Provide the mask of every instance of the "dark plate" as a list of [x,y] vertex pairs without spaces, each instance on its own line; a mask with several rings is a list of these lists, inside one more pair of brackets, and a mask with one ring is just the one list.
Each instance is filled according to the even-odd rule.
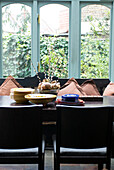
[[79,96],[79,98],[85,101],[103,101],[103,96]]

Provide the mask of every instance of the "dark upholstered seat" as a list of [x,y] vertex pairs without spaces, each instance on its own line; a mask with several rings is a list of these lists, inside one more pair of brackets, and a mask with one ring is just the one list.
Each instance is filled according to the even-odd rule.
[[0,107],[0,164],[39,164],[39,170],[43,170],[44,168],[44,157],[45,141],[43,136],[42,138],[42,132],[41,109],[36,106],[27,107],[23,107],[17,106],[16,107],[4,108]]
[[94,164],[92,163],[98,164],[98,168],[99,170],[103,169],[103,164],[106,164],[107,169],[110,170],[111,150],[111,146],[112,124],[112,109],[107,107],[89,107],[91,108],[86,107],[64,106],[57,106],[57,129],[56,136],[53,136],[54,150],[54,168],[58,170],[60,169],[60,164],[63,163],[81,164],[85,164],[87,163]]

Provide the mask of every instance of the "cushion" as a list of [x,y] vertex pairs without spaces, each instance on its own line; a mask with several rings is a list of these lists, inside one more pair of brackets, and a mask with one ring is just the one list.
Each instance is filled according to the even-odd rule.
[[17,88],[22,87],[11,75],[7,77],[5,81],[4,81],[0,87],[0,95],[4,96],[5,95],[10,95],[10,89],[13,88]]
[[0,149],[0,157],[1,155],[4,156],[29,156],[29,155],[33,156],[38,155],[39,148],[28,148],[24,149]]
[[71,77],[73,78],[71,78],[59,89],[62,89],[67,86],[72,82],[73,82],[78,85],[78,82],[74,79],[76,78]]
[[103,93],[103,96],[110,96],[114,95],[114,83],[112,82],[110,82],[105,89]]
[[61,147],[60,150],[60,154],[66,156],[85,156],[83,155],[90,156],[97,156],[100,155],[98,156],[105,155],[106,155],[106,148],[105,147],[103,148],[86,149],[80,149],[66,148]]
[[60,91],[58,92],[58,96],[61,96],[65,94],[79,94],[79,96],[86,96],[86,94],[78,84],[76,80],[73,78],[70,79],[62,86]]
[[92,79],[88,79],[90,80],[86,80],[83,84],[82,82],[81,86],[83,90],[86,94],[86,95],[91,96],[101,96],[98,90],[96,85]]

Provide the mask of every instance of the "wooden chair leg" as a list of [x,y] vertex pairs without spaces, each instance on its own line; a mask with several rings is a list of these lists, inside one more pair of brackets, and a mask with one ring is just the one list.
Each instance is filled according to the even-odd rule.
[[54,170],[60,170],[60,164],[58,163],[54,160]]
[[56,162],[54,158],[54,170],[56,170]]
[[38,170],[41,170],[41,164],[38,164]]
[[43,158],[39,160],[38,169],[39,170],[44,170],[44,156]]
[[106,165],[106,169],[109,170],[110,170],[111,166],[111,162],[109,161]]
[[56,170],[56,155],[54,153],[54,170]]
[[56,170],[60,170],[60,164],[58,160],[57,158],[55,162],[57,163],[55,163],[56,169]]
[[44,170],[44,162],[42,162],[42,170]]
[[57,170],[60,170],[60,164],[57,164]]
[[103,170],[103,164],[98,164],[98,170]]

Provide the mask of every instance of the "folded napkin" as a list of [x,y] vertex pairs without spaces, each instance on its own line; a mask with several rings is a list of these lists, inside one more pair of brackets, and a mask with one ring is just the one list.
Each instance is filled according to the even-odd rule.
[[105,89],[103,93],[103,96],[113,96],[114,94],[114,83],[112,82],[110,82]]
[[89,96],[101,96],[94,81],[92,80],[94,79],[88,79],[90,80],[86,80],[83,84],[82,82],[81,87],[88,97]]
[[65,94],[78,94],[80,96],[86,96],[86,94],[75,79],[73,78],[72,78],[68,80],[61,88],[58,93],[58,96],[61,96]]

